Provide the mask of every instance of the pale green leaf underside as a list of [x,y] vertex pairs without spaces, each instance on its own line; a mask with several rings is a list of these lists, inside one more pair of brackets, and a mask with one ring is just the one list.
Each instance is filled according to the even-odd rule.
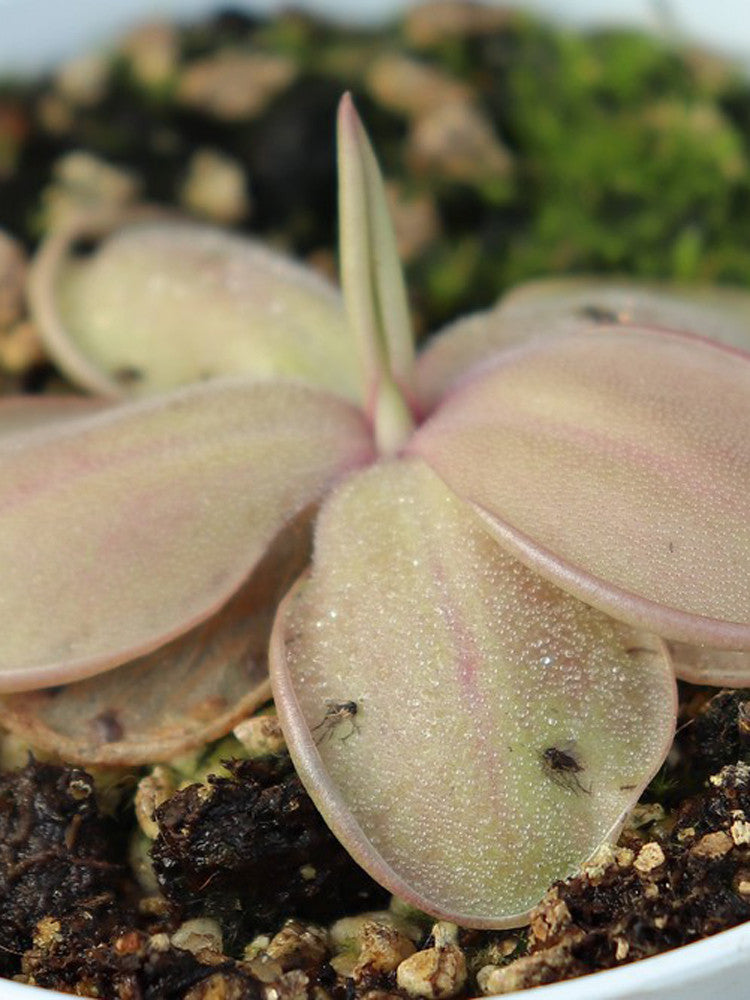
[[424,409],[431,410],[446,391],[475,366],[502,350],[533,339],[547,339],[610,323],[660,327],[693,333],[750,351],[750,293],[739,289],[714,287],[687,288],[614,279],[587,277],[544,279],[523,285],[507,294],[496,307],[458,320],[433,338],[419,357],[416,372],[417,392]]
[[222,375],[245,374],[258,379],[296,378],[359,402],[363,396],[360,378],[350,348],[343,305],[337,291],[306,268],[256,242],[208,226],[172,220],[132,222],[106,238],[90,258],[60,260],[72,238],[54,234],[36,257],[31,279],[32,305],[49,351],[69,376],[91,390],[110,395],[147,394]]
[[193,387],[162,398],[124,406],[51,431],[0,437],[0,634],[4,635],[0,673],[0,690],[21,690],[69,681],[115,666],[169,641],[214,613],[237,589],[285,523],[322,494],[345,471],[371,459],[371,442],[360,413],[341,400],[292,384],[249,383],[237,380]]
[[426,459],[451,488],[483,512],[492,531],[525,561],[574,594],[613,615],[672,639],[732,649],[750,648],[750,398],[750,356],[697,339],[624,327],[593,331],[510,352],[499,363],[455,392],[417,433],[409,448]]
[[[281,606],[272,638],[271,669],[275,698],[294,760],[305,785],[333,830],[349,851],[380,882],[425,910],[473,926],[517,925],[555,879],[569,875],[613,829],[660,764],[672,738],[675,708],[673,673],[659,642],[592,610],[530,572],[498,546],[469,507],[455,497],[422,462],[398,460],[350,477],[325,503],[318,522],[313,569]],[[561,774],[550,767],[545,751],[556,748],[576,757],[581,772]],[[331,704],[356,701],[357,715],[331,718]]]
[[0,697],[0,725],[19,735],[27,745],[83,766],[98,765],[139,766],[170,758],[221,737],[270,697],[267,668],[267,649],[273,617],[280,599],[309,560],[309,525],[304,523],[284,528],[250,578],[218,612],[182,636],[152,652],[106,672],[73,683]]

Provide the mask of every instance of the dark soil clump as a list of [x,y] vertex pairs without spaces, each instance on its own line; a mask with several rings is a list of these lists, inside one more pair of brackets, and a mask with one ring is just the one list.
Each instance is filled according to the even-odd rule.
[[[25,768],[5,776],[1,784],[2,890],[6,905],[2,914],[3,972],[41,986],[90,995],[164,1000],[257,1000],[262,996],[283,1000],[327,997],[333,1000],[359,1000],[374,994],[405,997],[396,980],[396,964],[415,947],[434,950],[439,926],[383,910],[364,915],[348,952],[341,950],[332,922],[386,905],[388,895],[353,863],[324,825],[285,754],[225,762],[226,773],[176,791],[155,812],[160,831],[152,849],[155,871],[166,899],[148,898],[137,905],[133,886],[113,859],[123,855],[112,836],[113,824],[97,810],[91,778],[81,770],[31,762]],[[579,876],[554,886],[533,913],[528,930],[501,932],[460,931],[457,941],[469,974],[453,993],[456,998],[535,986],[609,968],[674,948],[750,919],[750,766],[740,757],[711,776],[700,792],[667,811],[659,801],[638,806],[618,845],[605,846]],[[721,692],[709,703],[692,691],[688,703],[697,714],[685,729],[670,768],[679,773],[686,744],[710,731],[716,735],[711,760],[723,760],[737,748],[729,735],[743,719],[743,693]],[[219,937],[199,945],[177,939],[191,921],[213,925]],[[649,794],[670,784],[662,775]]]
[[697,768],[706,776],[740,759],[750,759],[750,690],[723,690],[713,696],[698,713],[691,724],[685,728],[683,743],[684,755],[690,762],[691,769]]
[[228,1000],[259,1000],[261,986],[248,974],[243,974],[232,961],[212,954],[199,957],[186,950],[172,947],[166,934],[154,935],[132,930],[93,945],[91,922],[78,914],[63,922],[45,922],[35,940],[34,947],[24,956],[23,971],[37,986],[93,996],[122,998],[126,1000],[195,1000],[211,996]]
[[40,763],[32,759],[22,770],[0,774],[0,975],[9,976],[19,971],[21,954],[30,944],[37,922],[44,917],[66,918],[75,913],[96,914],[97,933],[121,920],[125,925],[133,920],[127,901],[132,895],[126,868],[122,863],[122,842],[114,822],[102,816],[98,808],[92,778],[83,770]]
[[355,913],[385,904],[389,897],[349,856],[329,831],[292,768],[288,757],[230,762],[231,777],[210,777],[208,785],[194,784],[172,796],[155,812],[160,831],[151,853],[162,892],[188,916],[210,916],[220,920],[228,943],[246,940],[260,930],[277,927],[289,916],[326,923],[346,913]]

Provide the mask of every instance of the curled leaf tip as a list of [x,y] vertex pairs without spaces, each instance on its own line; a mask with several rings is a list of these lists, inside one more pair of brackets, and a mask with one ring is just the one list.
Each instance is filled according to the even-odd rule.
[[692,684],[719,687],[747,688],[750,684],[750,650],[726,650],[671,641],[669,648],[676,674],[679,678]]

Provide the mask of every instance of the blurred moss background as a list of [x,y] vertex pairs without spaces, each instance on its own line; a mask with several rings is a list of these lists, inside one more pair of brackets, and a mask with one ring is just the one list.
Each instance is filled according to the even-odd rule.
[[335,272],[335,190],[334,111],[343,88],[352,89],[384,166],[420,330],[432,329],[461,313],[491,303],[509,286],[538,275],[598,272],[689,283],[718,282],[750,286],[750,83],[742,71],[716,56],[629,29],[581,33],[553,26],[517,12],[443,0],[425,5],[383,31],[343,30],[294,13],[268,22],[228,11],[198,25],[149,24],[115,43],[109,52],[84,55],[41,82],[0,84],[0,225],[31,246],[43,231],[60,223],[71,206],[143,199],[162,202],[270,239],[328,273]]

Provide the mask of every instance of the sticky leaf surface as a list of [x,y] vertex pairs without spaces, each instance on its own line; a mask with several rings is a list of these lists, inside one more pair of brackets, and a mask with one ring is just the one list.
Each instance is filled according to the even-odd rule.
[[425,410],[431,410],[447,390],[475,367],[490,359],[497,352],[527,341],[555,337],[612,324],[651,326],[689,332],[750,351],[750,294],[740,289],[709,287],[683,288],[595,278],[557,278],[531,282],[511,291],[495,308],[459,319],[433,338],[418,358],[416,377],[418,396]]
[[524,322],[530,331],[534,328],[543,330],[556,318],[580,319],[587,323],[619,323],[629,325],[656,326],[698,334],[729,345],[745,349],[750,348],[750,294],[744,289],[715,286],[685,286],[654,283],[642,283],[621,279],[582,277],[538,280],[519,286],[503,298],[498,311],[507,321]]
[[697,339],[624,327],[571,336],[534,348],[520,349],[452,395],[411,441],[412,452],[422,455],[455,491],[481,509],[499,538],[538,570],[597,607],[673,639],[727,648],[750,647],[750,359],[745,355]]
[[360,414],[344,402],[299,386],[236,381],[189,388],[170,397],[124,406],[51,432],[0,437],[0,632],[4,637],[0,674],[0,690],[19,690],[77,679],[143,654],[187,630],[217,610],[240,585],[284,524],[317,497],[341,472],[370,458],[370,442]]
[[270,697],[267,667],[267,649],[273,617],[279,600],[309,560],[309,531],[306,525],[294,525],[283,530],[247,583],[217,613],[181,637],[144,656],[112,670],[71,684],[0,697],[0,724],[19,735],[31,747],[55,754],[64,760],[84,765],[143,765],[170,758],[225,735],[238,722]]
[[297,768],[326,820],[356,860],[388,888],[430,912],[473,926],[512,926],[540,898],[552,880],[570,874],[610,832],[659,765],[671,740],[675,708],[674,680],[658,642],[591,609],[541,579],[500,549],[472,512],[421,461],[381,465],[349,478],[325,504],[318,522],[312,576],[304,579],[281,606],[271,641],[271,672],[276,702]]

